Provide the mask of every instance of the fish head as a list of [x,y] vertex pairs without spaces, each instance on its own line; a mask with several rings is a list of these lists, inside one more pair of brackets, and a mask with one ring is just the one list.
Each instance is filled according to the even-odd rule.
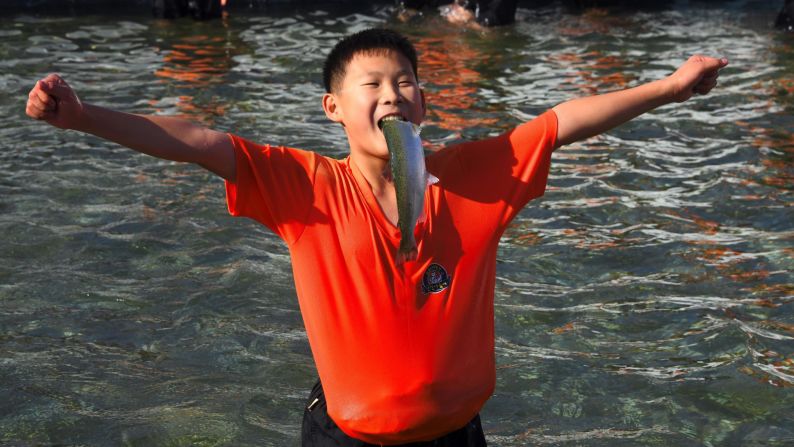
[[[384,124],[390,122],[397,122],[404,123],[400,125],[410,128],[415,136],[418,137],[421,132],[421,126],[408,120],[402,115],[398,113],[392,113],[386,115],[378,120],[378,125],[379,129],[384,130]],[[407,125],[410,123],[410,126]]]
[[390,121],[400,121],[404,122],[408,120],[400,113],[398,112],[392,112],[386,114],[380,118],[377,122],[378,128],[383,131],[384,124]]
[[420,127],[414,123],[406,120],[400,115],[389,115],[379,120],[379,127],[383,133],[389,153],[393,156],[396,151],[410,151],[421,155],[423,152],[420,136]]

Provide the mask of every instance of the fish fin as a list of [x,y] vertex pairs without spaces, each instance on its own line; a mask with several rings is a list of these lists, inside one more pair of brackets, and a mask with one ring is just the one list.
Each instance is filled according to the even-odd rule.
[[435,184],[439,182],[439,179],[435,176],[433,175],[428,172],[427,175],[427,185],[429,186]]

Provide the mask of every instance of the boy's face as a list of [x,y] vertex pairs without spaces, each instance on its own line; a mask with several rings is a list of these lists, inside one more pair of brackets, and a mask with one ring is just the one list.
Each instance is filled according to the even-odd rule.
[[338,90],[323,96],[323,106],[329,119],[343,124],[350,144],[351,153],[357,152],[387,160],[389,155],[384,136],[377,124],[383,117],[396,114],[416,124],[420,124],[425,114],[425,103],[423,94],[413,73],[412,66],[406,57],[394,51],[385,51],[377,54],[357,53],[347,65],[345,75]]

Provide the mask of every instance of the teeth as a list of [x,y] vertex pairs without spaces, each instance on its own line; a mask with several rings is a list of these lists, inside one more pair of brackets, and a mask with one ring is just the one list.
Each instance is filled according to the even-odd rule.
[[383,123],[387,121],[404,121],[406,120],[402,117],[398,115],[389,115],[380,119],[378,123],[378,128],[382,127]]

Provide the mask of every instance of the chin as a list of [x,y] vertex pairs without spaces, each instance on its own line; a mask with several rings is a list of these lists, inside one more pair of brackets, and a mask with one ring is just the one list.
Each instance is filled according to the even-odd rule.
[[388,150],[388,146],[386,145],[385,140],[376,142],[373,146],[373,150],[370,152],[373,156],[387,160],[390,159],[390,154]]

